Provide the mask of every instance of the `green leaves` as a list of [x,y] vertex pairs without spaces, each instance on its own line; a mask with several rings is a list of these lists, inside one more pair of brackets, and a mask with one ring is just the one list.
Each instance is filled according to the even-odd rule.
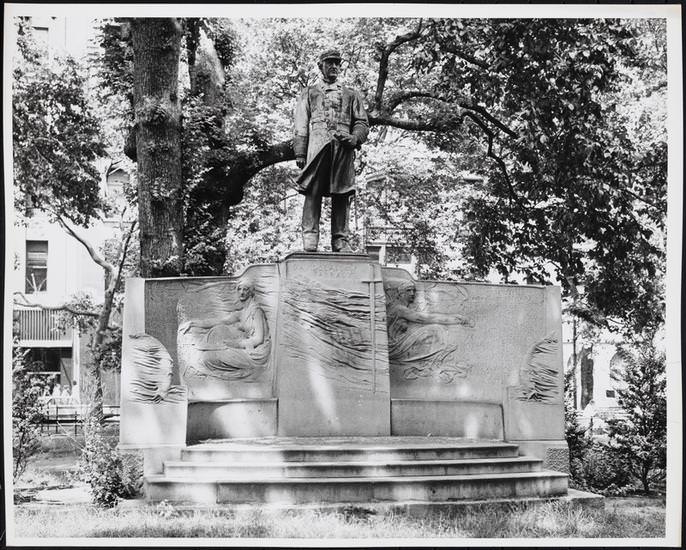
[[100,176],[94,162],[106,154],[100,137],[99,124],[87,100],[84,76],[80,67],[73,59],[54,59],[29,57],[18,60],[14,71],[13,104],[12,112],[15,186],[15,208],[24,213],[33,208],[59,214],[79,225],[87,225],[104,207],[99,196]]
[[651,479],[664,473],[666,465],[666,378],[665,374],[666,360],[664,353],[660,352],[648,343],[634,347],[631,352],[623,354],[626,359],[622,375],[623,387],[617,391],[618,401],[627,416],[609,421],[609,445],[628,462],[632,472],[642,483],[645,491],[649,491]]
[[15,483],[24,472],[31,458],[40,451],[40,424],[43,418],[43,414],[39,398],[43,389],[43,385],[35,374],[31,365],[27,364],[26,357],[27,352],[17,346],[15,340],[12,350],[12,442],[13,477]]
[[[628,331],[654,330],[663,320],[661,277],[664,267],[664,246],[645,246],[645,235],[664,225],[664,124],[659,119],[647,124],[655,138],[651,145],[643,140],[630,121],[645,104],[645,96],[627,97],[628,91],[644,86],[637,73],[626,69],[641,65],[636,57],[634,31],[628,21],[520,20],[511,22],[491,21],[482,27],[482,39],[496,33],[490,53],[500,60],[496,75],[486,72],[493,90],[482,90],[488,109],[517,132],[517,139],[509,141],[497,135],[507,176],[502,171],[503,165],[490,168],[491,194],[472,198],[467,206],[477,214],[469,220],[469,238],[464,250],[468,258],[483,274],[493,268],[507,276],[517,271],[529,279],[550,282],[551,266],[565,289],[569,278],[587,283],[589,307],[597,313],[593,320],[601,323],[603,315],[622,319]],[[461,87],[460,80],[465,79],[477,90],[482,76],[467,66],[445,73],[441,86]]]

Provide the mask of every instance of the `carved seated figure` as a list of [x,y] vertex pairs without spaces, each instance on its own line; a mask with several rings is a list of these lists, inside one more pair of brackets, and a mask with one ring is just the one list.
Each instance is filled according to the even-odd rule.
[[436,375],[445,382],[450,382],[456,377],[466,375],[468,369],[466,365],[456,362],[455,354],[457,347],[451,343],[448,332],[444,325],[462,325],[473,326],[472,322],[460,315],[427,312],[418,310],[415,303],[416,287],[412,281],[403,281],[394,289],[389,289],[389,303],[387,313],[389,360],[390,364],[403,368],[403,378],[412,379]]
[[266,366],[270,357],[271,345],[269,329],[264,311],[254,300],[254,284],[250,279],[244,278],[238,281],[236,289],[239,305],[239,309],[219,318],[195,319],[184,322],[179,327],[179,332],[185,334],[193,331],[196,335],[193,346],[197,352],[198,367],[209,375],[227,379],[242,379],[251,377],[256,371]]

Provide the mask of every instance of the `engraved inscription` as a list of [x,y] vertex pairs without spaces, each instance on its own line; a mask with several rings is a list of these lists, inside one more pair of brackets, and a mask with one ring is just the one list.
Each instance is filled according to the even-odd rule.
[[291,274],[306,275],[311,277],[329,279],[354,279],[357,275],[357,267],[341,262],[303,262],[295,261],[289,264],[289,271]]

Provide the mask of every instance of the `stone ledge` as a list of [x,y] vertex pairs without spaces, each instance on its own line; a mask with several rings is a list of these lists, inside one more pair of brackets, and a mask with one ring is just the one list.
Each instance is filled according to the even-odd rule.
[[307,252],[303,250],[297,250],[289,253],[279,261],[282,262],[292,259],[308,259],[308,260],[320,258],[331,259],[350,259],[370,261],[378,264],[378,260],[375,260],[365,253],[345,252],[318,251],[312,252]]
[[214,399],[192,400],[188,401],[189,405],[206,404],[221,404],[244,403],[249,403],[266,402],[270,403],[279,401],[277,397],[246,397],[244,398],[234,398]]
[[[415,517],[424,517],[434,514],[441,514],[451,517],[461,513],[467,508],[477,509],[494,507],[507,510],[514,506],[530,507],[542,505],[553,502],[558,502],[564,505],[587,508],[599,508],[604,506],[604,498],[600,495],[569,489],[568,495],[555,497],[510,498],[482,500],[465,500],[446,502],[414,501],[404,501],[388,503],[370,503],[352,502],[348,503],[280,504],[271,503],[253,504],[236,504],[232,505],[222,504],[194,504],[176,503],[172,504],[176,511],[202,511],[223,512],[260,511],[268,512],[291,511],[314,511],[358,514],[363,515],[399,513]],[[142,499],[121,501],[117,506],[121,509],[155,509],[159,503],[150,503]]]

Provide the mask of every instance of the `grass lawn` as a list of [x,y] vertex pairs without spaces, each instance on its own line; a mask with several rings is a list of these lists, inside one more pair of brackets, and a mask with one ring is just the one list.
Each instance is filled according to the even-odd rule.
[[443,515],[415,518],[396,513],[370,514],[353,510],[349,513],[310,510],[292,511],[243,510],[239,511],[217,510],[179,510],[165,503],[155,506],[101,510],[88,506],[53,506],[35,507],[19,506],[15,507],[16,535],[20,537],[120,537],[296,538],[324,539],[329,538],[531,538],[570,537],[590,538],[663,537],[665,529],[665,507],[663,499],[645,498],[607,498],[604,508],[589,509],[557,503],[547,503],[528,507],[517,505],[509,509],[486,507],[479,510],[462,510],[452,517]]

